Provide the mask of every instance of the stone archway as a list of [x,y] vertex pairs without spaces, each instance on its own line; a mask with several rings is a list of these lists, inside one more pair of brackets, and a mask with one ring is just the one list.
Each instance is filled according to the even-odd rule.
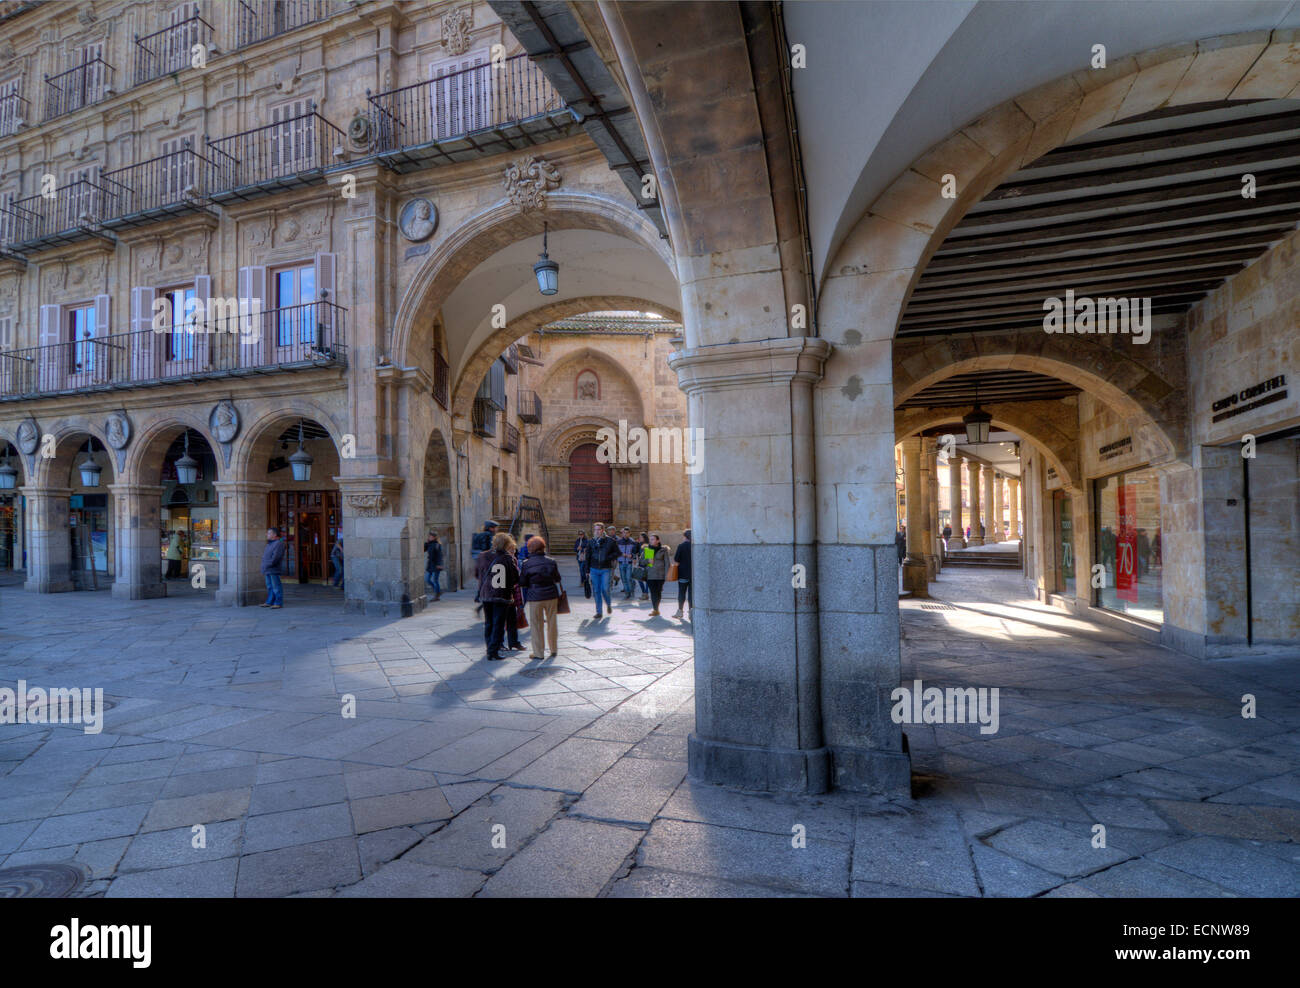
[[[21,490],[27,501],[28,557],[26,589],[43,593],[76,590],[82,573],[90,573],[96,583],[101,571],[107,581],[115,574],[114,487],[121,468],[120,460],[112,454],[100,431],[77,419],[62,419],[45,428],[41,441],[44,446],[46,435],[53,440],[55,456],[42,457],[40,447],[26,462],[28,485]],[[100,468],[96,484],[84,484],[80,467],[89,455]],[[81,525],[74,553],[73,524]]]
[[440,581],[441,591],[446,592],[460,587],[459,540],[451,466],[452,451],[441,431],[435,429],[425,447],[423,469],[423,530],[419,533],[421,546],[430,531],[437,533],[443,545],[444,561]]
[[598,447],[601,442],[600,431],[607,428],[617,432],[618,424],[612,420],[598,416],[582,416],[557,424],[546,434],[539,447],[539,463],[543,471],[543,500],[553,532],[567,532],[578,529],[589,531],[594,520],[643,528],[647,525],[644,489],[647,482],[646,464],[610,464],[608,516],[603,518],[585,518],[576,521],[569,512],[572,501],[571,472],[575,451],[584,446]]

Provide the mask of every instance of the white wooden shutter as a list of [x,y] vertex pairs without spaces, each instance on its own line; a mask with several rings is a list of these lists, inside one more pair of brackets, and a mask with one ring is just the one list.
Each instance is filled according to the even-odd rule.
[[21,90],[21,77],[14,77],[0,83],[0,137],[11,135],[16,133],[21,115],[19,98]]
[[105,80],[103,56],[103,42],[81,46],[73,58],[77,65],[85,66],[79,74],[80,89],[73,100],[73,108],[93,104],[103,98],[105,90]]
[[[15,393],[14,366],[25,362],[13,359],[0,358],[0,396],[6,396]],[[0,352],[11,350],[13,346],[12,317],[0,318]]]
[[336,255],[332,253],[318,253],[315,258],[317,297],[320,301],[330,303],[314,306],[316,329],[314,337],[316,347],[331,348],[338,342],[338,300],[336,292]]
[[[116,362],[115,350],[112,346],[92,343],[93,356],[93,380],[99,384],[111,380],[113,367]],[[98,294],[94,300],[95,322],[94,336],[95,340],[107,340],[112,336],[111,309],[111,296],[107,294]]]
[[238,270],[238,291],[241,313],[245,311],[252,313],[255,306],[264,314],[254,320],[251,313],[252,327],[245,326],[245,319],[240,318],[239,335],[240,366],[251,367],[262,365],[265,361],[267,331],[273,319],[267,312],[267,270],[265,266],[248,266]]
[[132,287],[131,296],[130,352],[132,361],[131,379],[137,381],[149,380],[158,376],[157,365],[157,355],[160,351],[160,336],[154,330],[152,322],[155,291],[152,287]]
[[313,130],[314,118],[307,115],[310,108],[307,99],[296,99],[272,107],[272,123],[277,125],[271,130],[271,174],[275,177],[294,174],[317,166],[313,158]]
[[194,356],[196,369],[202,370],[210,368],[216,355],[235,352],[230,342],[232,338],[228,333],[215,335],[225,328],[211,325],[207,322],[207,314],[212,293],[212,280],[209,275],[200,274],[195,277],[195,296],[198,318],[189,319],[194,335]]
[[62,307],[58,305],[41,305],[40,310],[40,325],[38,365],[38,386],[41,391],[50,391],[62,387],[66,371],[68,346],[61,337],[62,315]]
[[491,122],[489,73],[480,67],[490,64],[487,53],[480,52],[458,60],[432,62],[429,76],[435,80],[431,90],[433,126],[431,135],[435,139],[446,139],[488,126]]

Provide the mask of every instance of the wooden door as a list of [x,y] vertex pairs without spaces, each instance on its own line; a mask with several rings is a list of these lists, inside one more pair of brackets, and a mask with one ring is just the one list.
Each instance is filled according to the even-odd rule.
[[610,464],[597,461],[598,445],[588,444],[577,447],[570,456],[569,488],[570,492],[569,519],[575,523],[608,522],[612,514],[612,472]]
[[321,528],[322,517],[318,511],[306,511],[300,513],[298,518],[296,550],[298,554],[297,574],[299,583],[306,583],[323,578],[321,564],[323,560]]

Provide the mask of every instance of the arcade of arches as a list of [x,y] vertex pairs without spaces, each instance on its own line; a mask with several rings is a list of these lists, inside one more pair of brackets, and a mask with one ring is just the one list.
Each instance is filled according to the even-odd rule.
[[[1300,42],[1257,4],[1258,30],[1228,36],[1208,3],[1184,23],[1125,32],[1132,5],[1107,6],[1112,36],[1147,40],[1092,71],[1087,53],[1049,45],[1046,37],[1084,36],[1082,25],[1002,22],[998,5],[976,4],[972,20],[1045,56],[981,69],[973,30],[935,22],[924,5],[901,5],[893,30],[924,44],[929,67],[901,64],[915,50],[853,21],[876,5],[644,3],[475,5],[477,21],[534,57],[564,98],[587,101],[598,72],[629,112],[594,111],[519,148],[422,167],[357,163],[358,198],[343,206],[318,188],[279,192],[299,256],[316,258],[349,315],[346,356],[266,373],[0,403],[0,442],[12,445],[18,495],[0,493],[1,554],[35,592],[72,590],[88,571],[127,598],[171,593],[164,556],[176,531],[188,566],[216,555],[215,601],[242,606],[260,599],[258,561],[268,523],[295,533],[294,573],[324,583],[323,559],[340,538],[347,557],[343,607],[397,618],[425,608],[423,534],[442,531],[453,585],[466,585],[471,532],[537,497],[557,543],[596,520],[694,535],[696,726],[689,743],[691,773],[711,781],[767,790],[908,792],[907,739],[889,714],[900,671],[898,592],[939,593],[947,552],[1007,547],[1040,599],[1203,659],[1242,648],[1292,648],[1300,638],[1300,385],[1300,233],[1295,133],[1300,125]],[[270,264],[284,237],[246,202],[176,232],[212,246],[213,275],[232,292]],[[703,431],[698,473],[679,463],[600,462],[597,431],[622,424]],[[1044,302],[1067,294],[1137,304],[1123,333],[1045,333]],[[402,206],[420,196],[438,200],[438,228],[417,245],[401,231]],[[142,284],[147,243],[125,239],[107,252],[122,285]],[[203,479],[176,495],[175,461],[187,438]],[[5,260],[0,277],[21,280],[25,324],[44,283]],[[545,238],[560,290],[542,297],[532,270]],[[620,171],[655,174],[658,198],[640,204]],[[806,74],[792,76],[785,51],[798,38],[813,46]],[[300,427],[311,479],[291,479]],[[979,407],[991,436],[968,440],[965,421]],[[901,575],[895,537],[901,520],[908,527]],[[1243,172],[1257,176],[1259,196],[1241,196]],[[87,457],[100,468],[96,486],[82,483]],[[831,26],[825,7],[845,7],[846,24]]]

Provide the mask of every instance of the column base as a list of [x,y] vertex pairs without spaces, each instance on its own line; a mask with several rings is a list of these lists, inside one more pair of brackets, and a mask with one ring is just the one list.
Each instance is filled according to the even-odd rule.
[[265,601],[267,596],[267,590],[263,587],[240,591],[233,588],[227,589],[223,588],[216,591],[213,598],[217,604],[223,606],[254,606]]
[[117,599],[126,599],[130,600],[158,598],[167,596],[167,589],[165,584],[160,583],[154,584],[150,583],[140,584],[114,583],[111,589],[112,596]]
[[973,536],[965,542],[967,547],[973,547],[982,546],[984,543],[984,539],[979,536]]
[[24,589],[30,592],[41,593],[52,593],[71,592],[75,590],[75,584],[70,580],[56,580],[50,581],[30,580],[24,583]]
[[932,554],[925,555],[925,563],[929,581],[936,579],[940,571],[940,567],[939,556]]
[[908,559],[903,563],[903,586],[904,592],[908,592],[917,597],[928,597],[928,569],[924,561]]
[[361,614],[368,617],[388,617],[392,618],[411,617],[425,609],[427,598],[423,595],[416,598],[405,598],[401,600],[372,600],[357,598],[348,598],[344,600],[344,611]]
[[903,751],[895,752],[873,749],[837,746],[832,749],[833,771],[833,787],[838,790],[895,796],[911,796],[911,763],[906,734],[903,734]]
[[790,749],[752,746],[702,738],[692,733],[688,739],[688,760],[690,776],[700,781],[751,790],[812,794],[825,793],[830,787],[831,754],[828,748],[806,749]]

